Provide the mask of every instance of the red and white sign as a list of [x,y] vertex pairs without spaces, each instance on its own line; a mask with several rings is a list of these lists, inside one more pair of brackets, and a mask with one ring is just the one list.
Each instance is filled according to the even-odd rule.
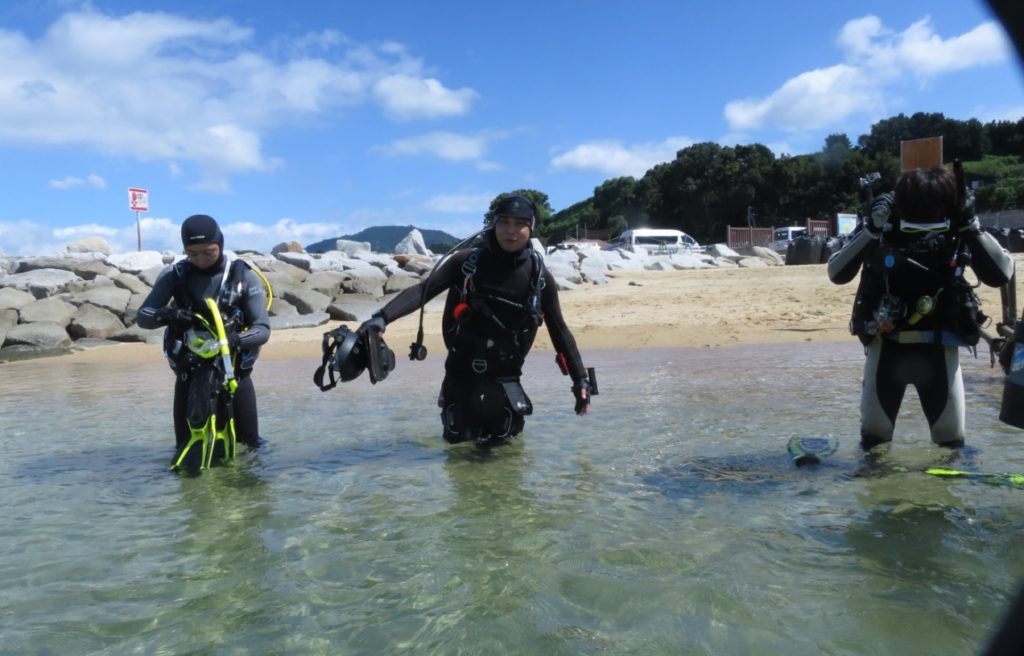
[[129,188],[129,206],[131,211],[148,211],[148,190],[136,188]]

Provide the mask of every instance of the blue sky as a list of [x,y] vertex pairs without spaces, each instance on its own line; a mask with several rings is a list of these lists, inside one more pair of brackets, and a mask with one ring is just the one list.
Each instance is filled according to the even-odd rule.
[[491,198],[503,191],[529,187],[547,193],[556,211],[588,197],[606,178],[643,173],[694,142],[711,141],[726,145],[765,143],[778,155],[817,152],[828,134],[843,132],[854,140],[880,118],[922,111],[985,121],[1024,117],[1024,72],[1004,33],[983,2],[968,0],[822,2],[542,0],[504,4],[450,0],[282,2],[217,0],[162,2],[6,0],[0,11],[0,254],[54,254],[76,238],[103,235],[117,252],[136,249],[136,215],[128,206],[128,187],[148,188],[150,210],[141,214],[143,248],[180,250],[179,225],[191,213],[208,213],[222,224],[229,248],[267,250],[283,240],[307,243],[381,224],[413,224],[464,236],[477,229]]

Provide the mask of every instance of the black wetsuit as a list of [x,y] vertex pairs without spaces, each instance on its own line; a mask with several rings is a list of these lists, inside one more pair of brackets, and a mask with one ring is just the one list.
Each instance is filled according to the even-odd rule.
[[515,253],[504,252],[488,232],[488,245],[478,248],[458,251],[447,258],[427,280],[404,291],[382,308],[380,315],[389,323],[418,309],[424,302],[448,290],[441,327],[448,352],[439,403],[447,441],[456,442],[469,440],[501,442],[519,433],[532,407],[519,382],[524,360],[532,345],[539,325],[545,322],[556,352],[564,355],[574,384],[587,375],[574,339],[562,316],[555,280],[529,246]]
[[975,345],[979,338],[980,309],[962,271],[969,266],[981,282],[994,287],[1007,283],[1013,272],[1013,261],[991,236],[973,228],[960,232],[903,234],[895,230],[877,238],[864,229],[854,233],[847,245],[828,260],[828,274],[833,283],[842,284],[861,274],[850,330],[864,342],[867,355],[861,401],[861,437],[864,448],[892,440],[896,419],[907,385],[915,385],[934,443],[955,446],[965,441],[964,391],[957,347]]
[[[270,338],[269,316],[266,307],[266,295],[263,284],[257,275],[246,266],[241,266],[241,293],[234,308],[221,307],[222,311],[241,312],[240,324],[248,328],[240,334],[240,344],[236,367],[238,386],[233,398],[233,409],[238,442],[257,447],[259,438],[258,417],[255,391],[250,374],[260,349]],[[142,328],[153,329],[163,325],[156,317],[157,311],[170,303],[176,294],[191,306],[187,309],[208,314],[205,298],[220,298],[224,283],[225,268],[231,264],[223,254],[215,265],[205,270],[198,269],[186,261],[182,261],[162,272],[138,313],[138,323]],[[186,406],[190,381],[186,372],[179,372],[175,382],[173,412],[176,442],[179,448],[188,441],[190,434],[186,418]],[[180,338],[180,335],[168,334],[170,338]]]

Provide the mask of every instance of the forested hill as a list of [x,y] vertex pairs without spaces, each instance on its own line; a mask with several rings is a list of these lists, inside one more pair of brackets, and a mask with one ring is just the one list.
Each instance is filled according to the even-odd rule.
[[[901,114],[874,124],[870,133],[853,140],[841,133],[827,136],[821,152],[803,155],[776,155],[762,143],[729,147],[714,143],[698,143],[678,151],[675,160],[655,165],[640,178],[622,177],[607,180],[595,189],[593,195],[555,213],[540,201],[539,236],[547,243],[556,243],[568,235],[583,234],[588,230],[616,234],[627,227],[647,226],[682,229],[704,244],[725,240],[728,226],[755,225],[761,227],[802,224],[806,218],[831,219],[839,212],[859,212],[865,200],[859,179],[872,171],[882,175],[876,190],[891,190],[899,175],[900,144],[906,140],[941,136],[946,165],[956,158],[963,163],[969,183],[976,188],[976,208],[979,213],[1024,209],[1024,119],[983,123],[975,119],[960,121],[935,113],[918,113],[908,116]],[[547,197],[533,192],[535,202]]]
[[[461,240],[441,230],[423,229],[410,226],[378,226],[367,228],[357,233],[324,240],[305,246],[306,251],[312,253],[320,253],[334,249],[336,240],[341,239],[362,242],[369,242],[373,251],[380,253],[393,253],[396,245],[414,229],[419,230],[427,247],[434,251],[445,250]],[[439,245],[447,248],[434,249],[431,245]]]

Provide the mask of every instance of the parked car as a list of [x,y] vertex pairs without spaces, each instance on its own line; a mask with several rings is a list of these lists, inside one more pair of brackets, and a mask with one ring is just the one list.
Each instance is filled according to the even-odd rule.
[[807,228],[799,226],[788,226],[775,228],[773,234],[773,240],[769,247],[776,252],[785,254],[789,248],[789,244],[796,238],[800,236],[807,235]]
[[618,248],[635,252],[645,252],[652,255],[677,253],[684,250],[701,251],[701,246],[694,238],[682,231],[671,229],[637,228],[624,231],[620,236],[609,243],[607,250]]

